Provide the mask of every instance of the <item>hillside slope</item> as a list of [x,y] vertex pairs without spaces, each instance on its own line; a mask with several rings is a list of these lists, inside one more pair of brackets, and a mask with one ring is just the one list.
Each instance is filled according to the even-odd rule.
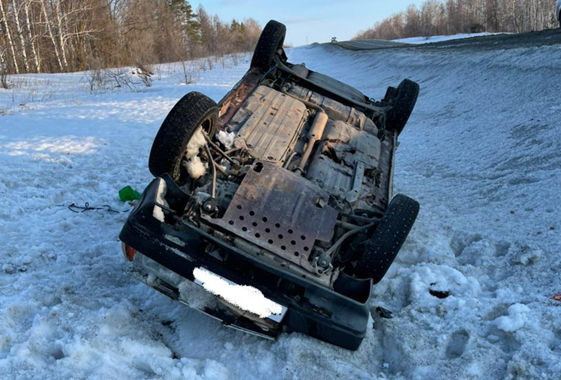
[[[147,159],[152,140],[166,113],[185,92],[197,90],[219,100],[246,71],[249,63],[199,72],[195,85],[179,86],[173,73],[164,70],[159,81],[143,92],[64,96],[64,88],[79,87],[80,75],[50,76],[50,82],[68,81],[48,102],[30,102],[11,115],[0,117],[0,235],[4,244],[0,276],[0,378],[183,379],[270,379],[272,374],[279,379],[457,379],[552,378],[561,371],[561,304],[551,298],[561,290],[561,201],[561,125],[559,121],[561,84],[556,76],[561,70],[561,50],[557,47],[455,52],[411,49],[353,52],[326,45],[291,50],[290,59],[354,85],[373,97],[381,98],[387,85],[395,85],[408,76],[423,87],[417,108],[402,136],[397,156],[395,191],[419,199],[422,211],[409,239],[386,278],[376,286],[373,307],[384,306],[396,314],[392,320],[373,318],[373,325],[359,351],[352,353],[299,334],[285,334],[275,343],[230,330],[128,278],[117,235],[131,207],[118,201],[117,191],[127,184],[141,190],[150,180]],[[120,214],[98,210],[74,214],[65,206],[88,202],[93,206],[109,205]],[[0,92],[0,109],[12,101],[11,92]],[[440,300],[429,291],[450,292],[448,297]]]

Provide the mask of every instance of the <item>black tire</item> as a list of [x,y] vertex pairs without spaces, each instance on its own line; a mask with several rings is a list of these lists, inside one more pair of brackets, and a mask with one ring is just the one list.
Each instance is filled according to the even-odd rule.
[[404,128],[414,108],[420,91],[420,87],[417,83],[407,79],[405,79],[400,84],[397,89],[393,103],[393,107],[388,112],[386,120],[386,129],[395,132],[399,135]]
[[360,278],[366,279],[371,278],[376,284],[382,279],[393,262],[406,239],[417,217],[420,207],[418,202],[404,195],[398,194],[391,201],[385,213],[370,239],[366,242],[364,251],[357,263],[355,270],[355,275]]
[[384,100],[385,101],[393,100],[397,94],[397,88],[393,87],[388,87],[385,95]]
[[255,49],[251,64],[251,68],[257,68],[267,72],[273,65],[275,55],[280,48],[282,48],[286,34],[286,27],[285,25],[274,20],[270,20],[263,30]]
[[198,92],[190,92],[177,102],[177,104],[173,107],[162,124],[154,140],[149,159],[149,169],[152,174],[157,177],[167,173],[177,182],[181,182],[187,179],[188,175],[181,164],[184,159],[188,143],[200,125],[208,135],[212,137],[216,128],[218,117],[218,106],[213,100]]

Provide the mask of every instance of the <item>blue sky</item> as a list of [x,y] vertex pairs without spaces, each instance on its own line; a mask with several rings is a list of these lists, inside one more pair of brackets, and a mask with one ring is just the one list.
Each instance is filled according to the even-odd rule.
[[347,40],[353,37],[359,30],[363,30],[371,26],[376,22],[392,14],[405,9],[411,3],[419,5],[424,0],[281,0],[204,0],[200,1],[190,0],[195,10],[201,3],[209,13],[216,14],[223,20],[230,20],[234,18],[240,20],[249,17],[256,19],[263,27],[269,19],[275,19],[286,24],[288,29],[286,43],[291,43],[296,46],[314,42],[328,42],[335,36],[340,40]]

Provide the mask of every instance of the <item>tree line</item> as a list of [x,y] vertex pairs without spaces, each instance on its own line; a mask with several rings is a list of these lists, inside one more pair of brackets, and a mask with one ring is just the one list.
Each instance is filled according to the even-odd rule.
[[187,0],[0,0],[0,73],[54,73],[136,65],[146,65],[242,52],[253,50],[261,31],[259,24],[253,19],[239,21],[223,22],[218,16],[208,14],[201,5],[195,12]]
[[393,15],[375,24],[372,28],[359,32],[353,39],[385,39],[389,40],[403,38],[421,36],[448,35],[461,33],[496,32],[512,32],[517,33],[541,30],[556,27],[557,23],[555,15],[555,1],[547,0],[427,0],[419,7],[411,4],[405,11]]

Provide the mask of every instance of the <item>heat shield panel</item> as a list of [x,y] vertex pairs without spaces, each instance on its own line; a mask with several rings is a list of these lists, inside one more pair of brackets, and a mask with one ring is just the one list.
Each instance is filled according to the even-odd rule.
[[237,147],[245,147],[251,155],[259,160],[278,163],[284,161],[288,153],[294,146],[305,122],[307,112],[306,107],[302,102],[266,86],[258,86],[244,103],[242,107],[236,114],[229,123],[229,128],[237,133],[234,143]]

